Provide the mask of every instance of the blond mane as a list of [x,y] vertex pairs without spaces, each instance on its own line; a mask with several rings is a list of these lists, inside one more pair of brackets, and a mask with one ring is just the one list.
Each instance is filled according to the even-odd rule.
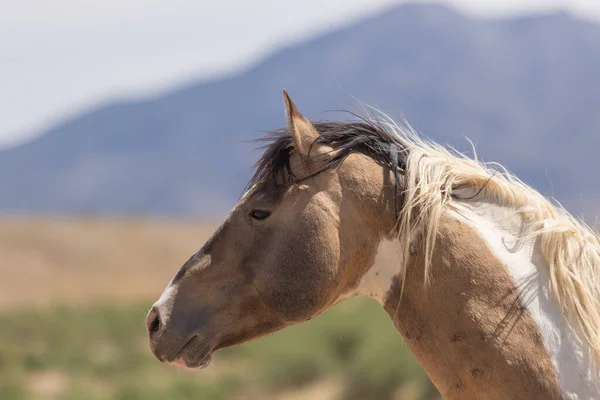
[[[444,147],[434,142],[421,138],[408,125],[401,127],[392,122],[385,122],[386,127],[401,138],[407,147],[404,205],[398,221],[398,232],[404,247],[402,252],[408,258],[411,238],[418,234],[425,256],[425,269],[426,283],[431,264],[440,218],[447,208],[456,206],[456,189],[472,188],[477,194],[477,198],[515,209],[520,215],[525,225],[525,231],[522,239],[535,239],[539,241],[541,253],[549,268],[550,286],[564,314],[579,328],[591,347],[596,364],[600,365],[600,242],[599,236],[585,223],[576,219],[560,206],[552,204],[549,200],[496,163],[481,163],[476,156],[471,158],[453,149]],[[403,277],[406,272],[404,267],[401,273]]]
[[[580,328],[582,336],[589,342],[596,365],[600,364],[600,238],[589,226],[573,217],[563,207],[554,204],[538,192],[511,174],[499,164],[479,162],[476,155],[472,158],[420,136],[405,122],[402,127],[382,112],[362,103],[366,116],[358,122],[317,122],[313,124],[320,136],[314,142],[326,144],[334,149],[328,162],[308,178],[329,169],[335,169],[353,152],[363,153],[394,172],[396,193],[395,205],[398,218],[396,227],[402,247],[399,255],[400,275],[405,278],[407,261],[415,238],[425,254],[425,283],[427,285],[436,238],[442,215],[450,209],[459,210],[461,199],[458,192],[473,191],[472,201],[482,200],[513,209],[521,216],[524,225],[519,240],[536,240],[543,258],[549,268],[550,287],[564,315],[574,327]],[[267,142],[266,150],[255,166],[255,173],[248,187],[270,179],[276,187],[302,183],[291,173],[290,156],[293,145],[290,135],[285,128],[270,133],[263,141]],[[375,116],[368,114],[374,110]]]

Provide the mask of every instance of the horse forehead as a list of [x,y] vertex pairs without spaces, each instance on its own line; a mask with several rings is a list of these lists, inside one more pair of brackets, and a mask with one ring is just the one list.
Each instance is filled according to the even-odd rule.
[[238,202],[238,204],[248,199],[251,195],[253,193],[256,191],[258,184],[254,184],[249,188],[248,188],[244,194],[243,194]]

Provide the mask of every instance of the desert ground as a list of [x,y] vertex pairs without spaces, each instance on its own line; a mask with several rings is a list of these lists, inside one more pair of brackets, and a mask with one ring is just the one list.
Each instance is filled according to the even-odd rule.
[[145,313],[183,263],[202,246],[217,224],[135,218],[101,219],[91,217],[71,218],[3,217],[0,221],[0,399],[7,399],[241,399],[436,399],[437,394],[384,312],[370,299],[349,300],[309,322],[235,348],[220,351],[209,368],[201,371],[188,371],[160,364],[148,351],[144,323]]

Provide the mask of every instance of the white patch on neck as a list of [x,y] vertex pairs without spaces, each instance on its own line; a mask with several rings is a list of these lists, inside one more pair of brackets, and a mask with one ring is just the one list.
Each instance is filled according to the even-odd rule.
[[517,244],[515,240],[521,226],[521,219],[514,209],[483,203],[458,202],[456,211],[450,211],[451,215],[471,226],[485,240],[492,252],[505,266],[515,285],[520,291],[521,300],[539,329],[546,349],[552,360],[556,369],[561,390],[565,399],[599,399],[600,395],[594,375],[589,344],[579,336],[575,327],[569,325],[563,317],[561,310],[549,287],[549,268],[536,249],[534,239]]
[[401,248],[399,239],[395,238],[391,239],[384,238],[379,244],[374,264],[362,278],[356,290],[352,295],[365,295],[374,298],[383,306],[387,295],[392,285],[394,276],[399,275],[401,268]]

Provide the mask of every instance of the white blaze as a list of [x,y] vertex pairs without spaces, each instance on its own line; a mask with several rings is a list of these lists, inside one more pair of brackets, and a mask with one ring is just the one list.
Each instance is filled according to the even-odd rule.
[[159,299],[154,303],[153,307],[156,307],[160,313],[161,322],[164,326],[169,322],[176,294],[177,294],[177,287],[171,283],[170,283],[161,295]]

